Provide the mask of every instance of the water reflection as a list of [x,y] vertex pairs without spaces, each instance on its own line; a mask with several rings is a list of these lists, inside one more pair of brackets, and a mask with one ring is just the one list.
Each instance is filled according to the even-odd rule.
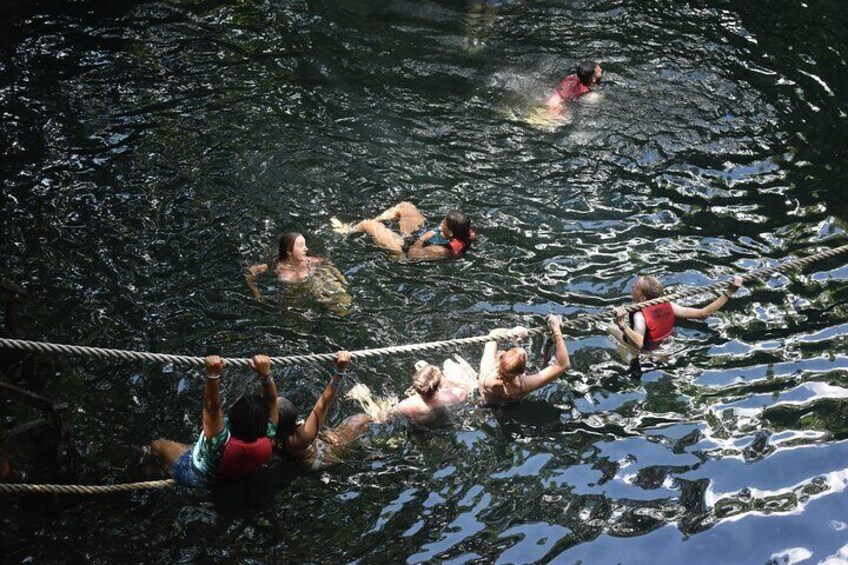
[[[844,242],[845,95],[844,7],[837,1],[740,5],[586,1],[571,4],[507,2],[478,11],[462,2],[105,3],[92,0],[79,5],[49,2],[11,7],[0,34],[2,273],[38,298],[26,305],[26,334],[51,341],[194,353],[216,345],[229,354],[318,352],[482,334],[493,327],[529,323],[551,310],[567,315],[616,304],[636,274],[649,272],[669,284],[704,284],[805,250]],[[679,329],[684,354],[635,382],[627,379],[611,345],[592,327],[570,338],[574,372],[516,410],[494,413],[469,407],[455,427],[418,437],[388,427],[371,430],[359,455],[334,472],[302,476],[275,464],[257,485],[213,497],[176,490],[51,504],[12,499],[0,519],[4,552],[10,560],[276,561],[723,562],[822,560],[844,554],[846,269],[837,261],[823,261],[799,277],[772,279],[714,319]],[[90,482],[134,480],[138,446],[157,435],[187,435],[199,390],[189,370],[62,360],[41,386],[71,402]],[[458,206],[473,217],[480,241],[466,258],[432,267],[399,262],[330,233],[328,217],[372,217],[384,203],[410,200],[432,218]],[[262,289],[265,304],[251,298],[241,271],[272,243],[284,225],[310,234],[310,246],[342,269],[354,309],[342,317],[309,287]],[[574,105],[568,122],[546,131],[521,121],[572,63],[597,58],[606,69],[602,99]],[[380,394],[404,390],[410,358],[384,358],[357,369],[359,379]],[[280,374],[281,388],[299,405],[307,406],[325,381],[314,368],[291,368]],[[354,413],[355,405],[341,402],[330,423]],[[11,424],[20,416],[3,406],[0,413]],[[234,378],[227,392],[238,393],[243,384]]]

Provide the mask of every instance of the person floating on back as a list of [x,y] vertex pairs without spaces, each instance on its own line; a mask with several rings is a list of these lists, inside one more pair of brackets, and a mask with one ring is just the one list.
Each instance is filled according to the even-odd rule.
[[[736,275],[731,282],[730,287],[711,303],[701,308],[681,306],[673,302],[667,302],[647,307],[629,316],[623,307],[615,308],[615,324],[609,328],[611,336],[629,352],[631,372],[636,376],[642,375],[639,360],[640,353],[648,353],[656,350],[673,334],[677,319],[705,319],[725,306],[732,296],[743,284],[743,279]],[[652,300],[663,296],[663,285],[653,276],[640,276],[634,283],[631,298],[636,303]]]
[[[532,392],[554,381],[570,367],[569,355],[561,332],[561,321],[557,316],[549,315],[547,321],[552,333],[556,352],[555,363],[532,375],[526,374],[527,353],[522,347],[515,347],[503,352],[499,352],[497,341],[493,340],[486,344],[480,364],[478,387],[483,405],[496,407],[503,406],[517,402]],[[510,330],[493,330],[489,335],[494,338],[504,335],[520,338],[527,335],[527,330],[519,326]]]
[[547,101],[546,104],[552,111],[557,111],[561,110],[564,104],[568,102],[576,99],[590,92],[591,88],[600,84],[602,73],[600,65],[593,61],[588,60],[582,62],[575,67],[572,73],[562,80],[554,92]]
[[226,418],[223,411],[220,390],[220,377],[225,366],[224,359],[214,355],[206,357],[204,361],[206,372],[203,394],[202,431],[197,442],[192,446],[165,439],[157,439],[151,445],[152,450],[180,484],[193,487],[212,486],[217,482],[242,478],[252,474],[272,457],[272,443],[277,427],[276,387],[271,374],[269,357],[257,354],[250,362],[250,367],[258,374],[261,388],[261,395],[243,395],[229,409]]
[[[396,254],[404,255],[413,260],[435,260],[461,257],[477,237],[472,229],[470,220],[463,212],[456,210],[450,211],[441,222],[439,228],[421,232],[415,236],[412,235],[423,227],[426,219],[411,202],[401,202],[372,219],[364,220],[354,225],[344,223],[333,217],[330,222],[334,230],[342,234],[357,233],[366,233],[371,237],[376,245]],[[400,235],[389,229],[382,222],[399,222]]]

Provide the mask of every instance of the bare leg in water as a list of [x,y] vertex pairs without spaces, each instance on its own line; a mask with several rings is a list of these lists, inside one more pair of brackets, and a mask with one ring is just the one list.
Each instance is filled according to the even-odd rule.
[[366,432],[370,423],[374,421],[370,414],[360,413],[347,418],[337,427],[321,431],[319,436],[308,449],[297,457],[301,465],[316,470],[321,470],[338,465],[344,461],[344,456],[356,440]]
[[183,443],[162,439],[157,439],[150,444],[152,450],[166,470],[170,470],[176,460],[192,447]]
[[[402,202],[382,212],[374,218],[362,221],[354,225],[345,224],[332,217],[330,221],[335,230],[341,233],[365,233],[370,236],[376,245],[392,252],[402,254],[404,239],[419,229],[424,225],[425,218],[411,202]],[[398,221],[400,234],[389,229],[384,222]]]

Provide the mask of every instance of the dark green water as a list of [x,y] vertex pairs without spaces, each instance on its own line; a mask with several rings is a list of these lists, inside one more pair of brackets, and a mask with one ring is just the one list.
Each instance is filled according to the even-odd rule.
[[[848,12],[843,1],[689,2],[497,2],[482,9],[459,2],[397,2],[3,2],[0,42],[0,171],[2,175],[1,278],[19,283],[34,297],[25,308],[24,337],[48,341],[195,354],[214,346],[231,356],[320,352],[477,335],[495,326],[538,323],[541,313],[590,311],[622,301],[636,273],[651,271],[669,284],[701,284],[815,248],[844,244],[848,66]],[[421,438],[375,429],[347,464],[329,473],[293,476],[273,465],[249,491],[215,496],[181,489],[53,502],[9,497],[0,500],[4,562],[194,562],[767,563],[815,563],[847,550],[848,267],[824,261],[795,279],[777,278],[741,297],[709,322],[686,324],[677,334],[687,353],[634,383],[597,327],[568,338],[575,368],[567,376],[506,417],[469,409],[455,427]],[[86,483],[139,481],[139,447],[162,435],[188,441],[197,430],[201,391],[192,371],[150,365],[63,359],[33,389],[71,402]],[[348,219],[371,215],[402,199],[412,199],[431,219],[458,205],[473,218],[481,240],[463,261],[433,265],[398,263],[360,240],[342,239],[327,227],[332,214]],[[329,258],[346,273],[356,310],[341,319],[307,295],[280,293],[258,303],[244,286],[243,267],[266,257],[279,234],[288,228],[303,231],[313,252]],[[521,121],[575,61],[598,58],[606,71],[599,100],[574,107],[570,123],[550,132]],[[406,388],[413,357],[399,356],[356,368],[357,377],[377,391],[398,394]],[[299,368],[278,373],[281,389],[306,411],[328,378],[326,370]],[[229,399],[247,389],[248,374],[232,370],[225,386]],[[331,414],[333,424],[357,409],[345,400]],[[0,404],[5,427],[17,423],[18,412]],[[480,350],[461,351],[474,362]]]

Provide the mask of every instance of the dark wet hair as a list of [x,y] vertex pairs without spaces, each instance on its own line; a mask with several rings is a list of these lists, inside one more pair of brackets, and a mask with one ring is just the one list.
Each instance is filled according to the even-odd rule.
[[277,397],[278,422],[276,432],[277,439],[280,441],[293,434],[297,427],[297,411],[293,404],[287,399],[283,397]]
[[297,232],[287,232],[282,234],[279,240],[278,255],[277,262],[286,262],[290,256],[297,238],[301,236],[301,234]]
[[590,86],[595,73],[595,70],[598,65],[595,61],[587,60],[586,61],[580,62],[573,70],[582,84],[586,86]]
[[241,440],[250,443],[265,435],[269,416],[268,406],[260,395],[243,395],[228,409],[229,427],[232,435]]
[[467,246],[472,242],[471,231],[471,223],[469,218],[462,212],[458,210],[451,210],[445,217],[445,223],[453,235],[453,237],[461,241]]

